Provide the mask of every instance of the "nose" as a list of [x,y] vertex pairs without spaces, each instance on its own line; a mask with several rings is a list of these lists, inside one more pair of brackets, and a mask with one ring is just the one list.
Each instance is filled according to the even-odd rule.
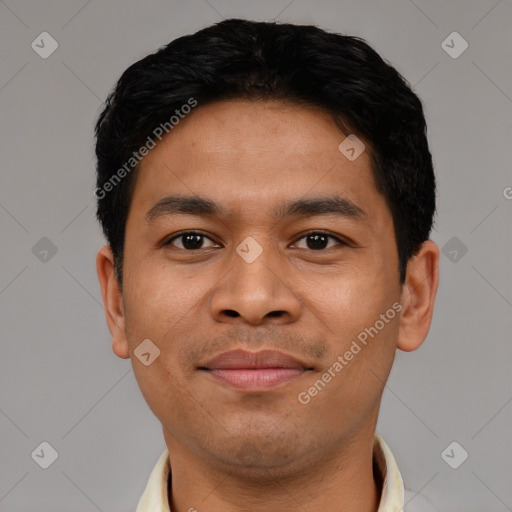
[[301,313],[302,307],[300,300],[292,288],[291,276],[292,266],[287,271],[286,262],[275,254],[275,250],[266,245],[263,250],[255,260],[245,259],[239,253],[234,252],[230,261],[231,269],[213,290],[210,303],[211,313],[216,321],[227,323],[245,323],[253,325],[266,324],[280,325],[297,321]]

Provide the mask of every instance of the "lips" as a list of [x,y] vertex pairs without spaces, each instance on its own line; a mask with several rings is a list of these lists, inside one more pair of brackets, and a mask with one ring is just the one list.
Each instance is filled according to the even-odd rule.
[[306,364],[293,357],[281,352],[272,350],[265,350],[257,352],[252,352],[239,349],[222,353],[212,359],[198,369],[205,371],[212,377],[226,385],[247,391],[264,391],[300,377],[307,371],[312,369]]

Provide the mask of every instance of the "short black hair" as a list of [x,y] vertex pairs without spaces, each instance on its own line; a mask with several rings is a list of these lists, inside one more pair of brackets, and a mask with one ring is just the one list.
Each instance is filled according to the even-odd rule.
[[392,214],[398,253],[400,283],[405,281],[407,263],[429,237],[435,211],[435,178],[427,138],[427,130],[421,101],[404,78],[361,38],[329,32],[315,26],[229,19],[176,39],[127,68],[109,94],[95,126],[97,167],[97,182],[94,194],[97,199],[97,215],[114,256],[116,275],[121,285],[125,228],[142,150],[160,136],[163,126],[167,133],[193,106],[231,99],[267,100],[272,99],[317,107],[331,114],[345,135],[354,134],[367,144],[377,189],[385,198]]

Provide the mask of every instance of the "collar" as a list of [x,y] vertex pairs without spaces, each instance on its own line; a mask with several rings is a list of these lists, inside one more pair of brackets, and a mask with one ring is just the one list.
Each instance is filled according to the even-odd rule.
[[[379,435],[375,433],[373,456],[374,468],[379,474],[383,483],[380,504],[377,512],[402,512],[404,505],[404,484],[394,457],[389,447]],[[159,458],[150,476],[143,494],[139,501],[136,512],[172,512],[169,507],[167,488],[170,475],[170,465],[167,448]]]

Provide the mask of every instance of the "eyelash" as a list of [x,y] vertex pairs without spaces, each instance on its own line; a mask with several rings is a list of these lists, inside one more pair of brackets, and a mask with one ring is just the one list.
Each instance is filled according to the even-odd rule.
[[[301,235],[294,243],[302,240],[310,235],[316,234],[323,235],[329,238],[331,238],[337,241],[339,245],[344,246],[348,246],[349,244],[337,236],[325,231],[319,230],[312,230]],[[201,236],[210,240],[215,243],[212,239],[203,233],[198,231],[186,231],[178,234],[169,239],[163,243],[163,246],[169,246],[175,240],[186,235],[192,234]],[[189,252],[193,252],[202,250],[203,249],[183,249],[179,247],[175,249],[183,250]],[[319,252],[326,251],[327,247],[323,249],[314,250],[309,248],[310,251]]]

